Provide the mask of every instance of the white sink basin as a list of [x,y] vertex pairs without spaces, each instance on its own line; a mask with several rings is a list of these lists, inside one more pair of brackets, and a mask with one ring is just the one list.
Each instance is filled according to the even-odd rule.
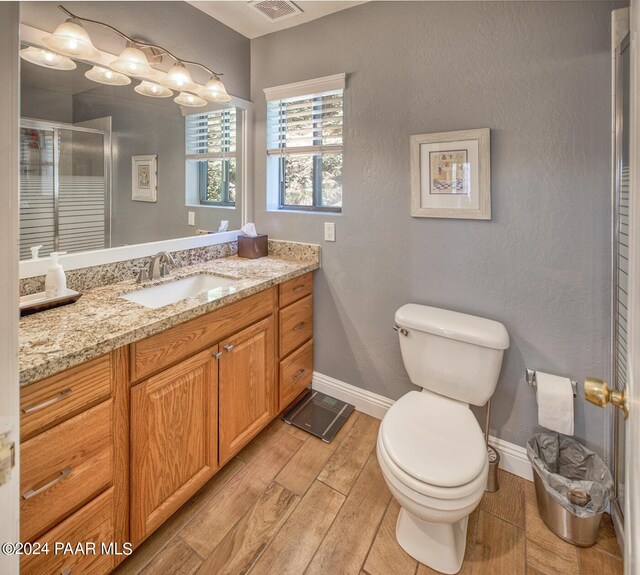
[[150,308],[158,308],[207,292],[211,301],[236,290],[231,287],[237,282],[233,280],[217,276],[201,274],[159,285],[135,291],[119,296],[124,299]]

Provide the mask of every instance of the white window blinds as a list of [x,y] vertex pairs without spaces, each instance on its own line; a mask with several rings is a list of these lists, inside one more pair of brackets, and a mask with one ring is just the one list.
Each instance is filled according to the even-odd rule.
[[266,89],[267,105],[267,150],[269,155],[285,156],[295,154],[341,153],[343,144],[343,93],[345,82],[345,74],[340,74],[316,80]]
[[222,110],[186,116],[186,160],[222,159],[234,158],[236,154],[237,137],[236,122],[236,108]]

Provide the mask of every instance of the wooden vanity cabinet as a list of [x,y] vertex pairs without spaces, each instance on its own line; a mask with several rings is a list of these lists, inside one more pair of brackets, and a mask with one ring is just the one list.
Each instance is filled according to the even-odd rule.
[[282,411],[312,384],[313,367],[313,271],[279,285],[279,383],[278,412]]
[[135,545],[158,527],[199,489],[218,470],[218,368],[216,356],[219,348],[214,347],[185,360],[132,388],[131,396],[131,541]]
[[219,401],[220,430],[219,434],[220,464],[223,465],[273,419],[277,412],[275,377],[275,327],[273,317],[269,317],[221,342]]
[[224,464],[269,423],[277,413],[275,315],[277,311],[277,289],[270,288],[131,345],[131,381],[143,374],[154,374],[131,387],[131,541],[135,548],[184,503]]
[[57,554],[22,555],[20,564],[22,575],[48,575],[55,572],[83,572],[101,575],[108,573],[123,559],[123,555],[99,553],[101,543],[122,550],[129,537],[128,473],[129,465],[128,353],[122,348],[25,387],[21,391],[21,541],[30,543],[77,542],[95,543],[97,555]]
[[[24,541],[105,542],[121,550],[126,541],[136,547],[182,505],[311,383],[313,368],[313,275],[309,273],[220,308],[24,388],[21,394],[22,422],[22,524]],[[22,556],[22,575],[75,571],[102,575],[111,572],[124,557],[121,553],[95,556],[57,555]]]

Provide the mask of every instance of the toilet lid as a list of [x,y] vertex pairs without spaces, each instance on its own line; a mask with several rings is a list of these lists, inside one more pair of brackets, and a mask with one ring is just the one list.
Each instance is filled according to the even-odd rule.
[[434,486],[455,487],[463,485],[477,478],[484,468],[487,456],[487,452],[483,434],[472,412],[467,406],[434,394],[414,391],[405,395],[392,406],[383,419],[380,430],[381,438],[392,461],[405,472],[416,479]]

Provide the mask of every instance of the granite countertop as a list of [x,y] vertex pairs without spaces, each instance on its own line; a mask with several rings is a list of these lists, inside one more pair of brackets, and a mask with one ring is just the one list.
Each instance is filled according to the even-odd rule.
[[[74,304],[27,316],[20,320],[20,385],[24,386],[133,342],[157,333],[176,325],[318,268],[318,258],[292,259],[272,256],[251,260],[231,256],[207,262],[195,264],[173,270],[171,276],[141,286],[130,280],[89,290]],[[203,293],[157,309],[151,309],[120,298],[122,294],[198,274],[211,274],[237,280],[233,286]]]

